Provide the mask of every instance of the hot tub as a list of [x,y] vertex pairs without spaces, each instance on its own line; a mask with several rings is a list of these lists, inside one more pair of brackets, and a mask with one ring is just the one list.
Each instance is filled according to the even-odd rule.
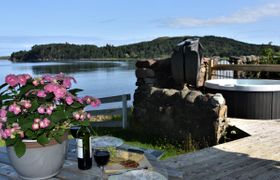
[[275,80],[253,79],[216,79],[214,80],[208,80],[205,84],[206,92],[213,93],[221,93],[224,97],[226,99],[226,103],[228,107],[228,116],[231,117],[251,119],[280,119],[280,80]]

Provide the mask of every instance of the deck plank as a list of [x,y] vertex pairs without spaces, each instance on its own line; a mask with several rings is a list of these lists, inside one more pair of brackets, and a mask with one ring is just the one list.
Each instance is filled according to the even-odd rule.
[[195,152],[178,156],[174,158],[171,158],[161,162],[163,164],[168,167],[176,167],[178,171],[184,171],[184,179],[240,179],[259,179],[263,180],[270,179],[280,179],[280,120],[248,120],[236,119],[230,118],[230,125],[233,125],[251,135],[251,136],[205,149]]

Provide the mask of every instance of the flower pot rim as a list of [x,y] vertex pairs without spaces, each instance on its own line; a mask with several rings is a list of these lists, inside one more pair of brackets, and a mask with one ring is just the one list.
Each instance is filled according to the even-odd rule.
[[[58,143],[55,139],[51,139],[49,143],[44,145],[44,146],[38,143],[37,140],[38,139],[33,140],[27,139],[23,139],[22,141],[26,146],[26,148],[38,148],[52,146],[58,144]],[[61,142],[62,142],[68,139],[68,133],[65,133],[61,140]]]

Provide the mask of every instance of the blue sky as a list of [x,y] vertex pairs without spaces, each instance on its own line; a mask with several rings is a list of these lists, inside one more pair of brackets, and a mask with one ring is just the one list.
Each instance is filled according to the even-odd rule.
[[250,43],[267,43],[271,41],[276,45],[280,45],[280,0],[197,0],[193,1],[181,0],[2,0],[0,4],[0,56],[7,55],[14,51],[21,50],[28,50],[32,46],[36,44],[59,43],[95,44],[99,46],[108,44],[119,45],[149,40],[162,36],[171,36],[194,35],[202,36],[207,35],[223,36]]

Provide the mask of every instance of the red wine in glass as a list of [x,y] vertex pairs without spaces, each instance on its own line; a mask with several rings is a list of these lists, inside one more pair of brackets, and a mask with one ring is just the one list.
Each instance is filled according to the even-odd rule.
[[105,166],[109,161],[110,157],[110,153],[108,151],[104,150],[95,150],[94,155],[95,162],[96,162],[98,166],[102,169],[104,165]]

